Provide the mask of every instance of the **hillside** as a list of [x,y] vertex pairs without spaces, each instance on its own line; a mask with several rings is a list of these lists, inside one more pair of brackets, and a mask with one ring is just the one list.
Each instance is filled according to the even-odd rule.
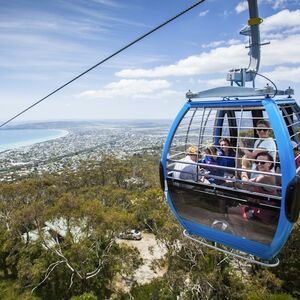
[[[159,155],[128,156],[121,159],[104,153],[98,161],[83,161],[76,171],[66,168],[60,173],[45,173],[38,176],[34,174],[9,183],[1,183],[0,188],[0,237],[0,299],[7,299],[251,299],[297,299],[300,295],[300,278],[299,274],[300,260],[298,251],[300,245],[299,224],[295,229],[291,238],[280,256],[281,262],[279,268],[271,269],[255,266],[250,266],[198,245],[184,238],[181,229],[171,214],[160,189],[157,170]],[[120,243],[116,238],[119,233],[132,228],[137,228],[148,238],[150,234],[164,250],[159,256],[150,251],[160,251],[155,247],[146,249],[149,253],[141,252],[142,239],[136,247],[134,242]],[[148,269],[161,270],[154,279],[137,278],[145,275],[137,270],[148,264]],[[46,225],[57,220],[63,220],[64,226],[63,233]],[[120,279],[127,284],[127,289],[120,289]]]

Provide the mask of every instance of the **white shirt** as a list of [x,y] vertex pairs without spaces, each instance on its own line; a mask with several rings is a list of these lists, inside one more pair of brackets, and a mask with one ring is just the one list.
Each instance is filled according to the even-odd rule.
[[[180,160],[180,162],[177,162],[174,167],[173,178],[176,179],[180,179],[180,175],[182,170],[187,166],[190,164],[195,164],[196,162],[191,159],[190,156],[186,156],[186,157]],[[180,163],[183,162],[185,163]]]

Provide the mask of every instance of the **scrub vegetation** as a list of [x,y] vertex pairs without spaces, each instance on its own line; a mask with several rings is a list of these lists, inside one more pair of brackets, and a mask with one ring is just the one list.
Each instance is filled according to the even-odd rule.
[[[76,171],[65,169],[59,174],[51,174],[33,175],[28,178],[0,185],[0,299],[71,299],[75,300],[114,299],[243,299],[300,299],[300,258],[299,254],[300,240],[300,228],[298,223],[280,256],[281,264],[275,269],[249,265],[197,244],[183,237],[182,231],[167,206],[164,195],[159,186],[158,169],[159,155],[134,155],[121,160],[111,156],[103,155],[100,161],[84,161]],[[166,270],[162,276],[154,279],[150,283],[139,285],[134,279],[134,272],[143,262],[137,249],[122,243],[118,243],[116,237],[119,233],[132,228],[136,228],[143,232],[151,232],[166,250],[166,256],[154,262],[153,268],[162,268]],[[121,281],[127,283],[127,289],[119,286]]]

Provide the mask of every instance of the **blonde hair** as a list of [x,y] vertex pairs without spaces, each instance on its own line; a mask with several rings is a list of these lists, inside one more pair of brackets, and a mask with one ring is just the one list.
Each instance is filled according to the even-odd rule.
[[246,157],[248,156],[244,155],[241,160],[242,168],[245,169],[251,169],[252,165],[252,162],[253,160]]
[[215,144],[207,144],[204,150],[204,153],[208,155],[217,155],[217,150],[215,146],[213,145]]
[[198,155],[198,147],[194,146],[191,146],[187,149],[186,154],[189,155]]

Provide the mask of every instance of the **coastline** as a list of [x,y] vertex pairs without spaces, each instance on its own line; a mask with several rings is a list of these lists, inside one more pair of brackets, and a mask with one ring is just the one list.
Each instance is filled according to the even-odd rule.
[[[67,136],[69,133],[69,131],[64,129],[30,129],[31,132],[37,132],[37,131],[45,133],[45,135],[39,137],[26,139],[22,141],[18,142],[14,142],[0,145],[0,153],[27,146],[30,146],[39,143],[41,143],[60,138]],[[24,130],[17,129],[18,132],[23,131],[26,133],[26,131],[28,132],[28,130]],[[12,130],[7,130],[7,132],[12,132]]]

